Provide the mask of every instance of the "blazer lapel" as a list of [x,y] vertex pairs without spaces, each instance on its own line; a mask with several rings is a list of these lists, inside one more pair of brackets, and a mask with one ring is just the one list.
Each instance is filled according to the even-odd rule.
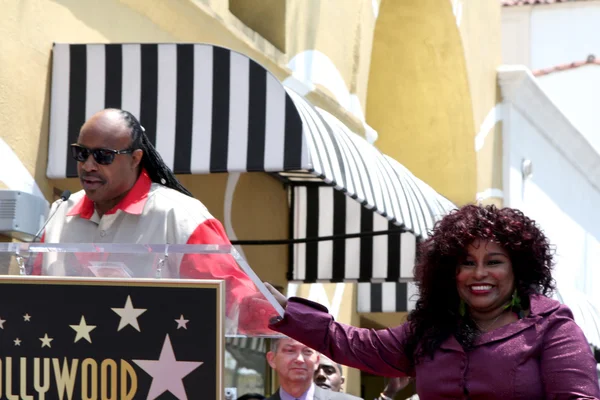
[[275,394],[272,395],[270,399],[273,400],[281,400],[280,394],[280,390],[278,389]]

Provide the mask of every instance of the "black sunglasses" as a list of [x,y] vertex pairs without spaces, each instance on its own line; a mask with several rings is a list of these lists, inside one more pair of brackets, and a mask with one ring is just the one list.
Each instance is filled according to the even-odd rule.
[[117,150],[100,148],[98,149],[89,149],[85,147],[78,144],[70,144],[72,156],[77,162],[86,162],[90,155],[91,154],[96,162],[101,165],[110,165],[114,160],[116,155],[123,154],[128,154],[133,153],[134,149]]

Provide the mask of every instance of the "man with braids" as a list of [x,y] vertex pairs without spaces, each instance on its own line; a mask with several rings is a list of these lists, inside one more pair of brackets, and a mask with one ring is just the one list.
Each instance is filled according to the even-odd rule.
[[600,399],[600,393],[596,373],[596,363],[585,337],[568,307],[548,297],[555,286],[552,278],[553,252],[546,237],[533,221],[516,209],[469,205],[446,216],[436,224],[431,236],[421,246],[414,275],[420,295],[414,310],[409,313],[408,322],[396,327],[380,330],[361,329],[335,322],[322,305],[298,298],[287,299],[272,287],[267,286],[286,310],[283,318],[273,321],[272,328],[301,342],[337,362],[383,376],[411,376],[416,378],[417,393],[421,399],[523,399]]
[[[57,211],[46,227],[42,241],[49,243],[127,243],[150,244],[230,244],[221,223],[213,217],[201,202],[193,198],[190,192],[182,186],[154,148],[137,119],[126,110],[106,109],[95,114],[82,126],[77,142],[70,146],[72,157],[77,161],[78,173],[83,189],[73,195],[64,203],[54,203],[52,212]],[[228,292],[227,311],[230,318],[240,313],[240,324],[251,330],[265,330],[267,323],[252,315],[251,309],[241,313],[236,304],[260,306],[260,301],[253,301],[254,286],[229,255],[189,255],[181,257],[172,256],[162,272],[163,277],[173,277],[226,280]],[[52,275],[80,275],[92,259],[90,255],[78,255],[76,260],[58,262],[49,257],[34,266],[34,273]],[[126,266],[134,276],[152,277],[156,266],[155,258],[138,255],[127,259]]]

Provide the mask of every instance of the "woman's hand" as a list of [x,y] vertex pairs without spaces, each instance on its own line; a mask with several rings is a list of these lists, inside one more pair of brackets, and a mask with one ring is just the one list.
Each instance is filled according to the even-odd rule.
[[396,395],[399,392],[406,387],[411,382],[411,378],[407,376],[406,377],[402,377],[390,378],[382,394],[388,398],[393,399]]
[[286,297],[268,282],[264,282],[264,283],[266,287],[276,300],[281,306],[284,310],[286,307],[288,302]]

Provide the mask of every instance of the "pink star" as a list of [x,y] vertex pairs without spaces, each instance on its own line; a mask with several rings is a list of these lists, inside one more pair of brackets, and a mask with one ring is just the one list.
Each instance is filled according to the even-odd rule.
[[167,334],[160,354],[159,360],[132,360],[136,364],[152,377],[152,381],[147,400],[154,400],[166,391],[170,392],[180,400],[187,400],[187,396],[185,390],[182,379],[198,367],[204,362],[178,361],[176,360],[169,336]]

